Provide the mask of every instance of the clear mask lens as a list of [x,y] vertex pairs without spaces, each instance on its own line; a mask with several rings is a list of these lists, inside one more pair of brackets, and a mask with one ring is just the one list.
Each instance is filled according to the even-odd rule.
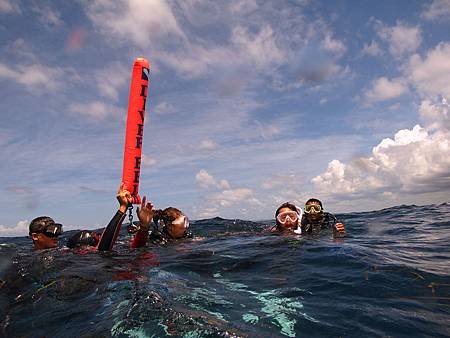
[[298,216],[297,212],[291,211],[285,211],[287,212],[283,212],[277,215],[277,221],[282,224],[284,224],[288,222],[289,221],[292,223],[294,223],[298,221]]
[[181,225],[185,228],[188,228],[189,226],[189,221],[187,216],[181,215],[183,216],[178,217],[178,218],[171,222],[171,224],[176,225]]
[[322,210],[321,206],[316,204],[312,204],[310,205],[306,205],[305,208],[304,212],[307,213],[320,213]]

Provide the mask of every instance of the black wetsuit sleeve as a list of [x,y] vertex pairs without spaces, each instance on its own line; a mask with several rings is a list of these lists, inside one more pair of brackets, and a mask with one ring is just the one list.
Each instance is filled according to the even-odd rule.
[[328,223],[328,227],[333,228],[334,228],[335,224],[339,223],[339,222],[336,217],[332,214],[331,213],[327,213],[328,222],[326,223]]
[[125,217],[125,213],[122,213],[119,209],[109,223],[103,232],[99,242],[98,247],[97,247],[99,251],[107,251],[111,250],[117,238],[123,221]]
[[302,233],[312,232],[312,227],[310,223],[309,223],[307,219],[303,214],[301,221],[301,227]]

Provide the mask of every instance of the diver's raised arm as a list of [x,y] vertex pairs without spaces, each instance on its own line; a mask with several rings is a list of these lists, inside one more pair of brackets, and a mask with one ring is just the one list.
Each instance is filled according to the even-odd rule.
[[119,203],[119,208],[107,226],[104,230],[101,236],[97,249],[100,251],[107,251],[112,250],[112,248],[117,239],[122,223],[125,217],[128,206],[131,201],[131,195],[128,191],[123,188],[123,182],[119,188],[116,197]]

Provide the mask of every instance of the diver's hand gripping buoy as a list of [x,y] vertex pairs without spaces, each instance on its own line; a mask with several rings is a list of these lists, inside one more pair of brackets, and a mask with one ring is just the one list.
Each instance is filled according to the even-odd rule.
[[137,58],[134,63],[131,80],[128,108],[126,128],[122,180],[124,188],[131,193],[133,200],[133,204],[140,204],[139,185],[141,161],[143,140],[144,125],[146,101],[148,93],[149,76],[150,66],[149,62],[144,58]]

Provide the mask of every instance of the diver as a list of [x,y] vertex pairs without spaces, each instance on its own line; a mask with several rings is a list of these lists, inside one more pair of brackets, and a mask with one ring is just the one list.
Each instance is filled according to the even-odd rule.
[[132,201],[131,193],[123,188],[123,183],[120,184],[116,197],[119,204],[119,208],[107,226],[102,233],[97,248],[100,251],[107,251],[112,250],[112,248],[117,239],[123,221],[126,215],[127,210]]
[[346,235],[346,231],[343,223],[339,222],[336,217],[332,214],[324,211],[322,203],[319,199],[311,198],[305,204],[303,217],[301,219],[301,229],[302,233],[317,233],[323,229],[333,229],[333,235],[344,236]]
[[29,226],[29,234],[33,242],[34,249],[39,250],[52,248],[56,248],[58,245],[58,238],[63,232],[62,225],[56,222],[51,218],[47,216],[41,216],[32,220]]
[[96,249],[100,239],[100,237],[95,231],[85,230],[80,230],[70,237],[66,242],[66,246],[71,249],[78,249],[91,250],[91,248]]
[[[32,220],[29,226],[29,234],[32,239],[34,245],[34,249],[38,250],[43,249],[56,248],[58,245],[58,237],[63,233],[62,224],[56,223],[54,221],[51,217],[45,216],[41,216]],[[67,240],[66,245],[68,248],[73,249],[88,248],[96,250],[100,239],[100,237],[95,231],[85,230],[80,230],[73,235]]]
[[[128,232],[134,235],[130,243],[130,248],[139,248],[144,246],[149,242],[163,245],[176,240],[186,238],[192,238],[193,236],[189,229],[189,221],[187,216],[178,209],[173,207],[169,207],[163,210],[156,210],[151,202],[147,202],[145,195],[142,199],[140,207],[137,207],[136,211],[139,221],[131,223],[128,227]],[[121,186],[119,189],[117,196],[120,206],[118,213],[131,202],[131,194]],[[152,220],[154,224],[151,228]]]
[[301,234],[300,222],[302,218],[302,209],[289,202],[285,202],[277,208],[275,213],[276,225],[269,230],[270,232],[289,233]]
[[[120,227],[125,217],[128,206],[131,200],[131,194],[123,189],[123,185],[121,185],[117,194],[117,199],[119,202],[119,208],[105,229],[100,237],[94,231],[82,230],[73,235],[67,242],[68,248],[89,248],[89,250],[101,250],[99,251],[111,250],[113,245],[116,240],[119,233]],[[51,217],[45,216],[41,216],[32,220],[29,226],[29,234],[33,241],[35,250],[55,248],[58,246],[58,237],[63,233],[62,224],[56,223]]]
[[[169,207],[163,210],[158,209],[158,210],[153,209],[153,204],[149,202],[146,203],[146,197],[143,197],[141,207],[136,209],[140,221],[136,224],[132,223],[128,228],[128,232],[134,234],[130,244],[130,248],[137,248],[145,246],[149,242],[156,244],[163,245],[181,239],[194,237],[189,229],[189,221],[187,216],[178,209],[173,207]],[[153,228],[149,229],[153,220]]]

